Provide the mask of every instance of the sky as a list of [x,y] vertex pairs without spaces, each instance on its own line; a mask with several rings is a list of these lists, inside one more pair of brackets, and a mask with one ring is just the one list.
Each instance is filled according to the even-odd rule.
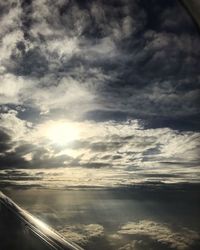
[[[200,40],[198,28],[179,1],[149,0],[140,1],[126,0],[95,1],[67,0],[29,0],[23,1],[9,0],[0,2],[0,131],[0,187],[53,187],[57,188],[76,187],[112,187],[127,186],[144,183],[198,183],[200,179],[199,158],[200,118],[199,114],[200,54]],[[130,230],[126,226],[120,231]]]

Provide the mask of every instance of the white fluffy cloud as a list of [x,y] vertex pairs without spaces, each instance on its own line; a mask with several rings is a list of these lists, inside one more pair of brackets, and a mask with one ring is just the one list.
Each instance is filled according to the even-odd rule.
[[27,137],[28,132],[30,132],[30,129],[32,125],[31,123],[22,120],[17,117],[17,111],[10,111],[7,113],[0,114],[0,128],[6,131],[11,137],[11,139],[15,141],[22,140]]
[[83,245],[87,244],[87,243],[96,238],[103,237],[104,235],[104,228],[102,225],[96,224],[90,224],[86,225],[80,224],[81,225],[71,226],[70,226],[58,229],[60,234],[67,239],[78,244]]
[[158,223],[153,221],[145,220],[141,220],[143,221],[135,222],[130,222],[123,226],[121,228],[118,232],[119,234],[126,235],[137,235],[150,237],[153,240],[165,245],[169,245],[171,248],[180,250],[189,249],[194,242],[194,241],[199,240],[200,236],[197,232],[191,230],[186,228],[181,228],[180,230],[176,231],[170,228],[169,225],[165,224]]

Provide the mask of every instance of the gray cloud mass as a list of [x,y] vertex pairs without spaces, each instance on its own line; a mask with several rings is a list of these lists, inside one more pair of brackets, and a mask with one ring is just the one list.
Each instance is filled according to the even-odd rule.
[[[99,1],[37,0],[33,1],[19,0],[0,1],[0,55],[0,177],[3,182],[15,181],[25,185],[28,180],[35,181],[36,185],[46,185],[46,181],[54,178],[54,169],[71,169],[75,176],[77,170],[91,176],[86,182],[79,180],[80,185],[119,185],[153,181],[172,183],[177,182],[199,182],[199,103],[200,65],[199,31],[186,11],[178,1],[133,1],[125,0]],[[48,134],[48,130],[54,123],[62,127],[62,123],[77,126],[80,135],[59,146],[55,138]],[[34,179],[32,174],[41,170],[48,174]],[[63,182],[62,186],[67,183],[59,176],[59,183]],[[72,173],[68,182],[74,178]]]

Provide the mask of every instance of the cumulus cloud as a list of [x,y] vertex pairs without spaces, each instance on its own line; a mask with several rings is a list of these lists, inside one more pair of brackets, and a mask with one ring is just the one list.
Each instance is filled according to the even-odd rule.
[[126,235],[137,235],[150,237],[151,239],[156,241],[165,245],[169,245],[172,249],[189,249],[196,240],[199,240],[199,236],[200,237],[198,233],[187,228],[182,228],[178,231],[179,230],[176,231],[170,228],[169,225],[155,222],[154,221],[142,220],[143,221],[135,222],[130,222],[123,226],[121,228],[118,232],[119,234]]
[[102,225],[96,224],[90,224],[86,225],[80,224],[80,225],[64,227],[64,228],[62,227],[59,231],[59,227],[58,229],[60,234],[67,239],[78,244],[83,246],[87,244],[92,241],[96,239],[101,238],[104,236],[104,228]]
[[28,122],[20,119],[17,116],[17,111],[11,110],[8,111],[8,112],[0,114],[0,125],[1,129],[5,130],[11,136],[13,140],[19,140],[25,137],[28,131],[31,127],[31,123]]

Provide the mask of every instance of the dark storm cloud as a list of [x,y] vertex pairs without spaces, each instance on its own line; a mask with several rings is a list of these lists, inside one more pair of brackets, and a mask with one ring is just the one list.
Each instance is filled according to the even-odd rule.
[[4,155],[0,155],[0,160],[1,164],[0,168],[2,169],[9,168],[19,168],[23,167],[21,168],[28,167],[29,165],[29,163],[23,158],[18,155],[14,152],[10,152],[6,153],[2,154]]
[[[22,0],[21,3],[22,12],[21,17],[21,24],[24,35],[25,40],[30,38],[29,33],[30,27],[31,29],[32,17],[31,18],[32,10],[32,0]],[[25,47],[22,42],[21,45],[22,45],[21,47],[24,52],[24,50]]]
[[[72,162],[73,158],[69,156],[65,155],[54,156],[50,156],[48,151],[46,150],[42,147],[38,147],[34,145],[30,145],[24,144],[13,151],[11,152],[4,152],[4,153],[0,155],[0,169],[8,169],[12,168],[15,169],[20,168],[18,169],[35,168],[50,168],[61,167],[66,166],[66,163]],[[25,155],[29,153],[33,154],[31,159],[26,159]],[[4,147],[5,149],[5,144]]]
[[[14,142],[10,136],[3,131],[0,130],[0,169],[8,169],[12,168],[16,169],[19,168],[23,169],[30,168],[38,168],[47,167],[45,168],[60,167],[65,166],[65,162],[70,162],[74,159],[72,157],[65,155],[54,156],[50,156],[49,151],[44,148],[33,144],[29,144],[22,141],[20,146],[16,146],[16,142]],[[31,153],[31,159],[26,159],[26,155]]]
[[22,158],[20,154],[18,154],[15,152],[10,152],[9,149],[10,151],[13,147],[13,143],[10,136],[3,131],[0,131],[0,169],[9,168],[17,168],[25,165],[26,166],[27,166],[27,162]]
[[[188,114],[188,115],[185,114],[173,117],[157,114],[152,114],[154,115],[139,113],[137,111],[127,112],[119,110],[114,111],[104,110],[94,110],[86,113],[85,118],[89,120],[93,120],[97,122],[113,120],[121,122],[122,121],[126,121],[130,119],[138,119],[138,121],[142,126],[142,127],[146,129],[151,128],[159,128],[168,127],[174,129],[178,129],[181,131],[188,131],[192,129],[194,131],[199,131],[199,113],[192,115]],[[151,102],[149,102],[149,105],[151,105]]]
[[35,176],[30,176],[30,174],[28,174],[22,171],[16,170],[8,170],[10,171],[6,171],[0,174],[0,177],[2,181],[6,180],[7,181],[28,181],[41,180],[42,178],[42,177],[37,175]]
[[33,76],[39,77],[44,76],[48,71],[48,62],[44,55],[42,55],[40,48],[35,47],[37,48],[31,49],[30,49],[25,53],[21,53],[23,54],[19,57],[18,55],[13,54],[11,59],[12,59],[14,63],[14,68],[10,70],[14,71],[12,72],[18,75],[31,76],[35,77]]
[[0,153],[2,153],[9,149],[10,149],[10,145],[11,139],[9,135],[4,132],[5,131],[0,130]]

